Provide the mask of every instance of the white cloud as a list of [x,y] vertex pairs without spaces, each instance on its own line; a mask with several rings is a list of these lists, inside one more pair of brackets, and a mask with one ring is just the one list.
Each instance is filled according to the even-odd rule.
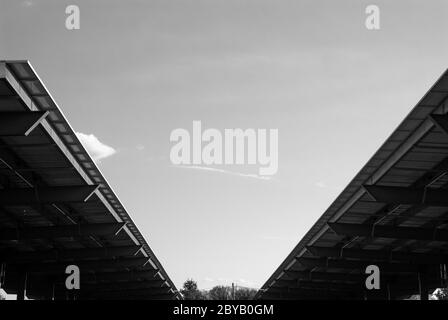
[[34,5],[34,3],[32,1],[28,0],[26,1],[24,1],[20,4],[24,7],[30,7]]
[[115,149],[105,144],[98,140],[96,136],[92,134],[87,134],[76,132],[76,134],[79,139],[88,152],[95,161],[99,161],[100,160],[111,156],[116,153]]
[[269,180],[273,179],[269,176],[262,176],[255,174],[249,174],[237,172],[221,169],[209,167],[202,166],[182,165],[176,165],[173,167],[177,167],[187,169],[201,170],[205,171],[216,172],[220,173],[233,175],[242,177],[253,178],[261,180]]
[[252,287],[255,285],[253,282],[245,279],[240,279],[236,282],[239,284],[243,286]]
[[143,151],[145,148],[145,146],[141,144],[138,144],[136,147],[137,150],[139,151]]
[[315,183],[314,182],[314,186],[321,189],[326,189],[334,191],[341,191],[341,188],[336,187],[328,184],[327,183],[322,181],[319,181]]
[[317,182],[315,184],[316,187],[321,188],[326,188],[328,187],[326,183],[321,181]]

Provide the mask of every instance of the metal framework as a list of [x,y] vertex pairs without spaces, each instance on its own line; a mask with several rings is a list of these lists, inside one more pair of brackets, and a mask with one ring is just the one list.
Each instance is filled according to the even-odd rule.
[[[32,298],[37,299],[118,299],[124,298],[143,299],[179,299],[180,295],[160,263],[110,186],[80,142],[58,106],[28,61],[0,61],[0,287],[8,293],[17,294],[18,299]],[[81,273],[81,290],[67,290],[65,286],[65,267],[73,264],[79,266]]]
[[[448,236],[448,70],[437,81],[388,139],[323,214],[258,292],[256,298],[264,299],[401,299],[417,294],[423,299],[428,299],[428,294],[434,289],[447,286]],[[379,290],[366,290],[364,283],[366,278],[365,267],[373,264],[380,267],[381,285]]]

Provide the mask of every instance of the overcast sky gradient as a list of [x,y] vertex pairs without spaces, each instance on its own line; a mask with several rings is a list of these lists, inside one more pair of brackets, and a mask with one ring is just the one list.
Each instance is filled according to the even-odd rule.
[[[0,59],[28,59],[46,84],[74,128],[83,139],[97,148],[100,167],[170,276],[179,288],[188,277],[197,280],[201,289],[233,282],[257,288],[263,284],[312,225],[406,115],[447,66],[448,46],[445,36],[448,25],[448,1],[334,1],[224,0],[96,1],[2,0],[0,4]],[[205,128],[279,128],[279,171],[270,181],[217,172],[173,167],[169,159],[171,131],[177,127],[191,130],[192,120],[200,120]],[[369,31],[364,27],[366,5],[373,3],[381,8],[381,31]],[[81,11],[81,29],[75,32],[65,29],[65,6],[77,4]],[[252,168],[241,166],[223,168],[235,172],[251,172]]]

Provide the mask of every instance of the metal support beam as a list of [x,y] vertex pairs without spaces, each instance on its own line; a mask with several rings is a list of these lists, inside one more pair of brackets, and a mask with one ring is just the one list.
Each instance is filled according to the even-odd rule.
[[26,296],[27,282],[27,272],[23,271],[21,271],[19,275],[19,278],[17,284],[17,300],[25,300]]
[[83,185],[81,186],[37,187],[38,188],[18,188],[4,189],[0,190],[0,205],[17,205],[47,203],[86,202],[99,186],[97,185]]
[[72,237],[102,236],[111,236],[117,234],[126,223],[102,223],[100,224],[68,225],[64,226],[36,227],[13,228],[7,229],[0,229],[0,240],[11,240],[44,239],[48,239]]
[[26,136],[31,133],[33,129],[37,127],[38,125],[49,113],[48,111],[34,111],[30,112],[0,112],[0,136]]
[[297,258],[297,262],[303,266],[311,268],[317,268],[315,267],[330,269],[339,269],[358,270],[358,272],[363,272],[368,265],[373,264],[378,265],[383,273],[415,273],[418,269],[418,265],[407,264],[397,263],[373,263],[370,261],[362,261],[339,259],[317,258],[307,258],[301,257]]
[[391,288],[389,283],[386,283],[386,288],[387,300],[390,300],[388,301],[392,300]]
[[441,130],[446,134],[448,135],[448,117],[445,113],[445,115],[433,114],[434,115],[430,115],[429,117],[434,124]]
[[5,277],[6,268],[6,264],[1,262],[0,263],[0,289],[4,287]]
[[[269,290],[263,292],[259,298],[259,300],[280,300],[285,301],[292,300],[296,301],[297,300],[342,300],[347,299],[344,295],[330,295],[326,294],[321,290],[320,293],[310,292],[293,292],[275,291],[271,291],[271,289],[267,289]],[[356,297],[351,298],[356,300]]]
[[349,282],[359,282],[363,280],[364,274],[359,273],[359,274],[336,273],[318,272],[302,271],[286,270],[284,271],[290,280],[307,280],[326,281]]
[[334,299],[344,294],[348,295],[353,294],[354,296],[357,292],[357,289],[350,290],[344,291],[331,290],[331,288],[325,289],[327,288],[297,288],[275,287],[270,287],[267,292],[271,294],[277,294],[281,295],[280,299],[281,298],[300,296],[302,298],[307,296],[311,299]]
[[421,264],[437,264],[448,263],[448,255],[442,254],[433,254],[419,253],[385,250],[370,250],[351,248],[335,248],[312,246],[307,246],[307,250],[314,255],[318,257],[346,258],[376,261],[382,261],[393,262],[391,261],[405,262]]
[[429,288],[427,278],[427,274],[426,270],[422,269],[420,271],[419,269],[418,276],[419,290],[420,300],[428,300],[429,290]]
[[[323,276],[308,280],[286,279],[283,278],[276,281],[271,287],[277,290],[298,289],[321,289],[329,291],[337,291],[342,293],[347,292],[356,292],[361,296],[370,299],[385,299],[390,300],[401,295],[411,294],[417,291],[417,285],[415,273],[392,275],[389,274],[381,276],[381,284],[379,290],[366,290],[365,285],[366,274],[353,274],[346,274],[354,277],[346,279],[340,278],[345,274],[330,272],[326,273],[320,272],[315,272],[318,274],[324,274],[329,276],[326,280]],[[438,277],[433,274],[426,274],[426,283],[428,288],[436,288],[439,283]],[[339,281],[335,282],[336,278],[338,280],[349,280],[347,281]],[[313,271],[308,274],[313,274]]]
[[287,280],[277,280],[272,287],[273,288],[303,289],[314,289],[319,290],[321,289],[331,291],[359,291],[363,289],[364,282],[360,281],[351,283],[337,283],[330,281],[319,281],[301,280],[292,282]]
[[91,282],[110,281],[122,281],[126,280],[128,281],[149,280],[153,279],[154,280],[158,280],[158,278],[154,278],[159,271],[160,270],[149,269],[151,270],[140,270],[138,271],[134,270],[122,272],[106,272],[90,274],[84,276],[85,281]]
[[401,187],[364,185],[364,188],[376,201],[384,203],[393,204],[421,205],[436,206],[448,206],[448,201],[447,190],[430,188],[409,188]]
[[134,257],[132,258],[108,259],[79,261],[48,263],[32,264],[28,265],[20,264],[12,264],[8,266],[8,268],[18,270],[26,266],[28,273],[55,274],[64,274],[66,266],[70,264],[73,264],[79,267],[82,274],[85,272],[94,271],[113,269],[119,269],[135,267],[142,267],[150,260],[146,257],[140,258]]
[[[81,290],[84,292],[95,292],[122,291],[126,291],[130,290],[143,289],[162,288],[165,281],[158,279],[159,280],[145,281],[139,281],[121,282],[103,283],[89,284],[85,285],[81,285]],[[168,291],[169,287],[166,287],[167,292]]]
[[[113,285],[127,283],[131,282],[136,283],[147,283],[149,287],[152,284],[160,287],[165,281],[155,275],[160,271],[152,269],[139,269],[139,271],[132,270],[128,271],[108,272],[92,272],[92,270],[84,270],[84,267],[81,271],[81,290],[85,287],[95,287],[105,285]],[[67,276],[63,271],[61,267],[58,271],[50,270],[47,274],[43,273],[32,273],[28,275],[28,280],[30,285],[27,289],[30,296],[43,297],[47,299],[54,297],[59,297],[66,291],[65,286],[65,281]],[[16,292],[16,286],[21,275],[15,270],[11,269],[8,273],[8,277],[5,288],[7,292]]]
[[[0,261],[3,261],[7,263],[37,263],[45,261],[59,261],[77,259],[102,258],[107,258],[125,256],[134,256],[141,248],[141,246],[121,246],[117,247],[112,247],[90,248],[81,249],[61,250],[30,251],[0,251]],[[119,226],[116,226],[111,232],[115,232]]]
[[[160,279],[156,280],[134,281],[126,282],[118,281],[120,282],[102,283],[97,282],[95,283],[83,283],[81,277],[81,283],[79,291],[83,294],[104,292],[117,291],[127,292],[128,290],[145,289],[150,290],[154,289],[161,288],[168,290],[170,287],[164,287],[165,281]],[[33,283],[28,289],[29,295],[34,296],[43,296],[48,295],[49,288],[48,283],[42,282],[37,283]],[[53,290],[57,291],[59,296],[64,295],[67,291],[64,283],[58,283],[53,285]],[[76,289],[71,291],[77,291]]]
[[160,288],[138,289],[129,289],[124,292],[120,289],[115,291],[101,292],[89,292],[84,295],[81,294],[82,297],[88,298],[101,299],[101,298],[106,299],[122,299],[127,296],[138,297],[139,299],[143,299],[146,297],[151,297],[168,294],[173,295],[170,291],[170,288],[166,287],[167,288]]
[[140,293],[142,294],[130,294],[122,295],[124,294],[119,295],[90,297],[80,297],[79,300],[84,300],[82,299],[91,300],[129,300],[133,301],[144,300],[174,300],[176,296],[172,293],[149,294],[144,294]]
[[448,242],[448,230],[444,229],[432,228],[404,227],[400,227],[377,225],[352,224],[344,223],[328,223],[328,225],[337,235],[355,236],[370,237],[374,238],[377,237],[395,239],[402,239],[426,241],[435,241]]
[[48,294],[47,299],[52,301],[55,300],[55,285],[54,283],[50,283],[50,285],[48,289]]
[[[321,282],[344,283],[364,283],[367,276],[364,271],[360,269],[358,273],[349,273],[341,271],[339,272],[327,272],[305,271],[301,271],[285,270],[285,275],[274,283],[282,282],[288,286],[296,285],[300,280]],[[380,277],[382,287],[387,286],[396,288],[396,289],[408,287],[408,286],[416,288],[415,279],[415,274],[392,273],[388,273]],[[427,275],[427,282],[435,287],[440,285],[440,276],[434,272]]]

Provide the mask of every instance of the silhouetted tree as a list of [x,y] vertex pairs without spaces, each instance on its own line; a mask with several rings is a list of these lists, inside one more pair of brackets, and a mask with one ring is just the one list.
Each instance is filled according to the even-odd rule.
[[[180,291],[183,296],[185,300],[232,300],[233,296],[232,287],[228,286],[219,285],[214,287],[208,291],[203,291],[198,289],[197,282],[192,279],[188,279],[183,285],[183,287]],[[251,300],[255,295],[257,291],[256,289],[241,287],[235,287],[235,300]]]
[[229,287],[223,286],[214,286],[208,293],[209,299],[212,300],[227,300],[231,299],[231,290]]
[[435,299],[440,300],[448,300],[448,289],[446,288],[438,288],[438,289],[434,291],[433,295]]
[[184,299],[189,300],[205,300],[206,298],[204,294],[199,290],[196,282],[192,279],[188,279],[184,284],[182,289],[180,291],[184,298]]
[[250,288],[237,288],[235,291],[235,300],[252,300],[257,292],[257,290]]

